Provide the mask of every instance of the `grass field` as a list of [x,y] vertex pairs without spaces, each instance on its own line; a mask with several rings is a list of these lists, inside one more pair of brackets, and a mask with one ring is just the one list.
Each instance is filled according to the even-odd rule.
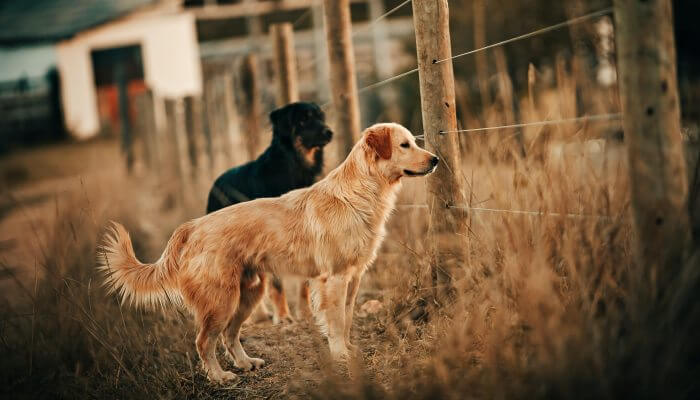
[[[185,207],[178,204],[170,183],[158,182],[143,171],[129,178],[122,170],[115,142],[104,141],[22,153],[0,161],[2,176],[14,176],[0,216],[3,303],[0,309],[1,392],[10,398],[393,398],[698,398],[700,308],[698,304],[700,265],[697,255],[678,267],[669,286],[658,287],[655,277],[634,261],[626,162],[621,142],[601,139],[620,128],[607,122],[525,130],[523,138],[530,155],[523,159],[517,137],[510,132],[463,137],[462,176],[470,198],[469,237],[455,239],[468,249],[468,261],[454,272],[456,297],[440,307],[435,306],[429,264],[430,239],[427,235],[427,210],[407,205],[425,205],[425,186],[419,179],[405,185],[378,260],[363,281],[358,307],[373,299],[383,305],[377,313],[360,312],[353,327],[353,338],[363,351],[349,368],[330,363],[324,337],[303,321],[290,325],[253,324],[243,328],[247,352],[268,362],[262,370],[239,374],[241,380],[229,386],[210,386],[197,362],[192,319],[182,311],[146,312],[122,307],[114,296],[106,296],[95,268],[96,248],[110,218],[124,223],[132,234],[137,255],[143,260],[156,260],[172,230],[185,220],[202,214],[205,196],[195,196]],[[557,96],[534,107],[540,116],[556,119],[553,102],[574,94],[560,89]],[[478,118],[490,124],[503,119],[496,104]],[[517,214],[497,210],[542,211],[579,216]],[[205,194],[210,180],[198,179],[192,192]]]

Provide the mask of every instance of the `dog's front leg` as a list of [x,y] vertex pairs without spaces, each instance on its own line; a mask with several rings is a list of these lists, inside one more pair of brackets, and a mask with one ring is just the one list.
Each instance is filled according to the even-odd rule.
[[337,360],[347,359],[349,354],[345,339],[345,317],[346,315],[345,308],[349,277],[345,275],[333,275],[328,278],[323,286],[323,290],[322,307],[325,315],[328,328],[328,337],[331,356]]
[[346,346],[354,352],[357,347],[351,344],[350,337],[354,312],[354,307],[359,289],[363,273],[361,272],[353,275],[348,288],[345,310],[345,332],[344,334]]

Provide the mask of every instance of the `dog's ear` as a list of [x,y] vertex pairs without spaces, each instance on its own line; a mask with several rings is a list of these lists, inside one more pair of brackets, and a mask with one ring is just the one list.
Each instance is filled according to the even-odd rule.
[[372,149],[377,155],[383,159],[390,159],[392,155],[391,128],[384,126],[371,128],[366,134],[365,141],[370,149]]
[[277,126],[281,127],[288,124],[288,106],[276,109],[269,114],[270,120],[273,126]]

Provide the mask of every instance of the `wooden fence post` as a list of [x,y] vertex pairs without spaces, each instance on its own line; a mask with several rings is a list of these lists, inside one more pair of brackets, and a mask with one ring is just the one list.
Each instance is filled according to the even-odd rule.
[[202,101],[201,97],[195,96],[187,96],[184,100],[185,122],[188,141],[188,150],[190,162],[192,169],[192,177],[196,179],[196,172],[201,163],[201,158],[204,153],[204,145],[203,141],[204,137],[203,128]]
[[[382,18],[386,11],[384,0],[369,0],[368,3],[370,21],[376,21],[371,24],[373,54],[374,58],[374,69],[378,82],[390,78],[394,72],[393,59],[390,49],[389,42],[389,38],[386,20]],[[384,118],[390,121],[398,121],[403,119],[400,104],[396,87],[392,85],[381,87],[376,93],[378,98],[381,102]],[[376,117],[369,115],[364,115],[364,118],[372,119]]]
[[325,39],[323,15],[323,9],[322,0],[314,0],[312,7],[312,14],[313,34],[315,61],[315,82],[317,89],[316,97],[320,103],[326,103],[329,99],[330,92],[328,88],[329,76],[329,69],[328,60],[325,56],[327,53],[327,43]]
[[244,60],[241,73],[242,77],[242,86],[245,96],[248,101],[246,105],[245,125],[244,132],[246,145],[248,153],[248,159],[255,159],[259,143],[260,129],[261,104],[260,87],[258,80],[257,57],[255,54],[248,54]]
[[114,71],[114,77],[116,82],[118,95],[118,104],[121,133],[121,147],[125,157],[127,171],[130,175],[133,169],[134,159],[133,137],[132,126],[130,116],[130,104],[128,90],[128,80],[124,66],[118,62]]
[[137,111],[137,129],[143,145],[143,157],[146,167],[158,176],[159,172],[159,161],[156,135],[157,135],[156,128],[153,99],[151,90],[149,89],[134,98],[134,104]]
[[393,72],[393,61],[388,44],[388,30],[384,19],[380,19],[386,10],[385,5],[383,0],[368,0],[369,15],[370,21],[377,21],[372,24],[371,32],[372,30],[373,53],[375,60],[375,69],[378,80],[383,80],[389,78]]
[[640,263],[647,267],[650,279],[663,282],[676,268],[681,265],[685,246],[689,243],[688,190],[686,170],[683,153],[680,120],[680,106],[677,88],[676,61],[671,0],[614,0],[620,93],[624,121],[623,125],[628,154],[634,216],[638,239],[638,255]]
[[207,144],[211,159],[210,162],[210,166],[212,174],[220,167],[219,156],[221,149],[219,143],[219,129],[220,129],[217,117],[216,84],[216,76],[207,76],[204,80],[204,113],[206,122],[205,127],[205,132],[207,135]]
[[349,0],[324,0],[325,27],[326,31],[330,64],[331,97],[334,110],[337,135],[341,161],[345,158],[360,137],[360,115],[355,72],[353,47],[351,33],[351,20],[349,4]]
[[204,144],[205,152],[207,156],[209,177],[216,173],[215,168],[215,157],[212,139],[212,122],[210,118],[210,113],[211,103],[210,96],[211,94],[209,89],[210,85],[206,78],[203,83],[202,102],[202,129],[204,140]]
[[429,234],[432,247],[431,270],[438,299],[445,299],[452,290],[452,281],[459,270],[463,269],[466,261],[467,214],[464,208],[454,208],[467,205],[460,175],[462,170],[458,145],[456,113],[454,81],[449,30],[449,17],[447,0],[413,0],[413,17],[415,29],[423,126],[426,148],[440,157],[441,161],[436,171],[428,177]]
[[169,124],[169,129],[173,139],[175,152],[172,156],[176,158],[175,163],[176,163],[177,173],[180,183],[180,188],[178,189],[183,205],[186,203],[189,186],[190,168],[188,152],[187,135],[185,131],[185,120],[184,103],[181,97],[176,99],[168,99],[165,104],[166,112]]
[[[246,161],[244,158],[240,160],[240,154],[243,144],[240,139],[241,133],[239,110],[234,90],[234,81],[232,72],[228,71],[222,77],[222,83],[224,99],[223,106],[223,112],[222,116],[225,120],[225,131],[224,144],[228,149],[229,158],[228,162],[232,164],[238,164]],[[257,140],[258,135],[257,131],[252,136],[253,139]],[[259,102],[258,98],[252,98],[253,101]],[[256,141],[253,145],[257,145]]]
[[[492,105],[491,94],[489,84],[488,59],[487,52],[479,52],[474,55],[476,64],[476,69],[477,77],[481,99],[482,113],[487,118],[487,109]],[[472,5],[473,17],[473,26],[474,48],[483,48],[486,44],[486,5],[485,0],[474,0]],[[482,123],[488,123],[485,119]]]
[[286,104],[298,101],[299,97],[298,91],[297,74],[296,57],[292,25],[291,23],[284,23],[280,24],[273,24],[270,28],[270,32],[274,57],[277,88],[277,105],[282,106]]

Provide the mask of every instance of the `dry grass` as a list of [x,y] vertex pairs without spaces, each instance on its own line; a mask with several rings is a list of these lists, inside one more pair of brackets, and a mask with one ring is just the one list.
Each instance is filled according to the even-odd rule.
[[[620,128],[608,123],[539,129],[525,132],[524,141],[530,153],[525,159],[516,135],[507,131],[463,137],[464,167],[461,171],[472,207],[582,214],[587,218],[521,215],[481,210],[470,213],[470,236],[458,239],[469,249],[467,262],[454,273],[457,294],[449,304],[434,308],[429,267],[426,209],[400,207],[392,219],[389,234],[377,263],[365,277],[359,302],[377,298],[385,307],[377,314],[359,313],[352,335],[364,351],[354,367],[331,372],[323,340],[313,328],[300,323],[292,326],[249,326],[244,332],[249,353],[265,358],[269,364],[260,371],[241,374],[241,381],[227,388],[209,385],[197,364],[192,322],[178,311],[144,312],[120,307],[116,299],[105,295],[94,267],[96,243],[108,218],[123,221],[132,233],[138,256],[144,259],[155,259],[173,228],[187,218],[201,214],[203,203],[184,208],[168,207],[172,200],[161,186],[113,174],[83,183],[52,206],[50,235],[27,234],[19,239],[38,243],[38,256],[21,266],[33,273],[21,275],[4,263],[4,278],[15,283],[15,290],[6,292],[0,313],[1,391],[14,397],[119,398],[257,398],[262,397],[373,398],[697,398],[700,354],[695,334],[700,326],[699,290],[700,266],[697,257],[676,268],[676,277],[667,287],[657,288],[654,276],[634,262],[626,165],[621,144],[608,139],[602,152],[586,139],[604,137]],[[551,116],[555,105],[575,97],[575,81],[543,89],[534,114]],[[499,98],[473,122],[462,112],[465,126],[501,121],[509,114],[502,107],[515,101]],[[399,204],[425,204],[425,189],[418,180],[405,186]],[[202,180],[194,192],[205,193],[208,181]]]

